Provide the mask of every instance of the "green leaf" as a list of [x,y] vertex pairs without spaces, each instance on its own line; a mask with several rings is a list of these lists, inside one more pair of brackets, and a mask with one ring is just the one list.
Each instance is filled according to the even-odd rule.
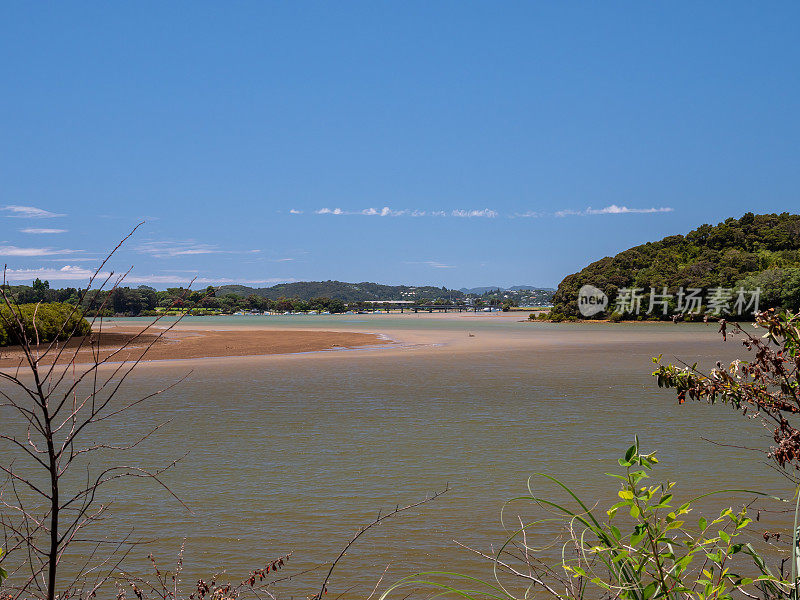
[[663,507],[667,507],[670,500],[672,499],[673,495],[671,494],[665,494],[665,495],[661,497],[657,506],[657,507],[661,508]]
[[634,444],[626,451],[624,460],[629,463],[636,453],[636,445]]
[[649,583],[644,589],[642,593],[644,598],[650,598],[654,595],[658,585],[654,582]]

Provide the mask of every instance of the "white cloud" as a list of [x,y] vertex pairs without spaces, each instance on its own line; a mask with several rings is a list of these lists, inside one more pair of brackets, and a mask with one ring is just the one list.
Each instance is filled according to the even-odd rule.
[[261,250],[244,250],[242,251],[221,249],[216,245],[201,243],[191,240],[184,241],[152,241],[141,244],[134,249],[141,254],[147,254],[156,258],[170,258],[182,256],[186,256],[212,254],[248,254],[259,253]]
[[569,209],[558,211],[555,214],[556,217],[593,215],[616,214],[645,214],[673,212],[674,208],[667,207],[630,208],[626,206],[620,206],[613,204],[600,209],[594,209],[590,207],[581,211]]
[[53,268],[19,269],[7,269],[5,273],[7,281],[21,281],[32,280],[36,278],[45,279],[55,281],[71,281],[88,279],[95,271],[72,265],[67,265],[59,269]]
[[[294,282],[299,280],[293,278],[274,278],[252,279],[238,279],[218,277],[209,277],[203,276],[194,279],[194,285],[223,285],[228,284],[259,285]],[[136,276],[130,275],[124,279],[122,285],[131,284],[174,284],[187,285],[192,280],[191,277],[178,277],[167,275],[146,275]]]
[[[6,270],[6,280],[11,281],[31,281],[36,278],[45,279],[51,281],[78,281],[84,283],[94,274],[94,270],[74,265],[66,265],[60,268],[10,269]],[[299,281],[294,278],[273,278],[239,279],[203,276],[194,279],[194,285],[215,285],[234,284],[261,285]],[[174,284],[187,285],[191,280],[191,276],[165,275],[133,275],[129,274],[123,281],[121,285],[157,284]],[[111,272],[100,272],[96,281],[101,281],[109,276]]]
[[360,214],[371,216],[383,216],[381,217],[390,216],[395,217],[408,215],[413,216],[424,216],[424,211],[395,210],[385,205],[382,209],[370,208],[362,210]]
[[527,211],[520,213],[516,213],[512,215],[512,218],[538,218],[543,216],[543,213],[535,211]]
[[63,214],[59,214],[35,207],[15,205],[6,205],[0,209],[11,213],[8,217],[29,218],[46,218],[63,217],[67,215]]
[[289,210],[289,213],[292,214],[296,215],[303,214],[303,211],[301,210],[295,209],[293,208]]
[[431,260],[427,260],[423,261],[404,261],[405,264],[413,264],[426,265],[433,268],[444,269],[455,268],[455,266],[446,264],[439,261]]
[[94,257],[86,257],[82,258],[70,256],[68,259],[62,258],[57,258],[53,259],[43,258],[42,261],[53,262],[63,262],[64,260],[68,260],[71,262],[95,262],[99,264],[101,261],[101,259]]
[[674,209],[670,207],[630,208],[624,206],[611,205],[601,209],[597,209],[587,208],[587,214],[615,214],[638,213],[657,213],[672,212]]
[[371,207],[356,211],[347,211],[340,208],[322,208],[314,211],[315,214],[322,215],[335,215],[339,216],[348,215],[374,216],[389,217],[400,217],[404,216],[415,217],[446,217],[446,216],[471,218],[478,217],[494,218],[499,214],[495,211],[490,209],[470,210],[457,209],[449,212],[439,210],[435,211],[430,211],[414,209],[393,209],[387,206],[380,208]]
[[36,228],[25,228],[20,230],[20,232],[30,234],[56,234],[65,233],[69,230],[63,229],[58,229]]
[[75,253],[80,251],[65,249],[61,249],[34,247],[20,247],[9,245],[0,246],[0,256],[29,257],[33,257],[70,254]]
[[453,210],[451,213],[452,216],[457,217],[463,217],[470,218],[477,217],[494,218],[499,214],[495,211],[490,209],[483,209],[481,210]]

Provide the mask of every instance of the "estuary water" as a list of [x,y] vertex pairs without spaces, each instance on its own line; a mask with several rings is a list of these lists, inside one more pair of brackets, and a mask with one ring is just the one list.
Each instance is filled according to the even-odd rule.
[[[762,426],[722,406],[677,405],[673,391],[659,389],[651,375],[653,356],[707,365],[746,356],[738,341],[722,342],[714,326],[658,324],[552,324],[519,322],[520,316],[353,315],[347,316],[190,318],[181,328],[295,328],[379,332],[398,343],[390,348],[339,351],[283,356],[162,362],[141,365],[125,384],[120,401],[147,394],[190,372],[185,382],[131,411],[103,433],[118,441],[163,422],[167,423],[125,459],[153,468],[185,455],[163,478],[186,507],[153,484],[131,479],[114,488],[110,517],[100,527],[108,538],[128,533],[145,544],[134,548],[124,563],[132,572],[147,573],[151,551],[163,567],[170,567],[185,541],[183,580],[189,583],[224,570],[233,581],[273,558],[293,552],[286,574],[299,573],[335,558],[350,536],[377,515],[450,486],[448,493],[423,507],[396,516],[364,535],[345,556],[329,584],[331,596],[367,597],[386,567],[385,583],[420,570],[443,570],[490,575],[488,562],[456,545],[455,540],[487,552],[504,541],[499,514],[505,500],[525,493],[528,477],[537,472],[558,476],[592,503],[614,499],[617,486],[605,473],[617,470],[616,460],[638,435],[644,448],[659,451],[658,479],[678,480],[676,494],[689,497],[714,488],[745,487],[791,495],[790,484],[765,466],[762,454],[705,440],[764,447],[770,443]],[[316,592],[325,572],[316,570],[280,584],[276,592],[301,599]],[[562,497],[541,479],[532,480],[538,493]]]

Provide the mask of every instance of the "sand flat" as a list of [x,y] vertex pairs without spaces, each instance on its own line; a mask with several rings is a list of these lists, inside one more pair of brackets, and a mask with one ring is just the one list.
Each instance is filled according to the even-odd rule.
[[[248,329],[222,331],[202,328],[192,329],[183,327],[164,332],[154,328],[140,334],[142,327],[112,327],[86,337],[70,340],[59,358],[59,364],[69,364],[75,356],[76,364],[93,363],[93,351],[98,352],[101,359],[109,358],[114,361],[127,361],[142,358],[147,361],[220,357],[235,357],[316,352],[391,344],[385,338],[371,333],[332,331]],[[0,349],[0,368],[14,368],[25,358],[19,345]],[[53,349],[41,360],[41,364],[51,364],[59,350]],[[43,354],[48,347],[44,343],[39,349]]]

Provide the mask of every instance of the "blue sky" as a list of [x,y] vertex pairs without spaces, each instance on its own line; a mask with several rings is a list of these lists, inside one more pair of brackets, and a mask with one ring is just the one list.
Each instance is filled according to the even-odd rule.
[[147,221],[113,261],[114,269],[133,267],[128,281],[165,287],[197,277],[200,285],[238,282],[265,286],[277,281],[330,279],[458,286],[531,284],[552,286],[589,262],[631,246],[747,212],[797,212],[800,177],[800,45],[797,34],[800,6],[795,2],[752,3],[558,2],[194,2],[3,3],[0,7],[0,209],[0,260],[8,264],[10,280],[25,282],[39,275],[56,285],[84,283],[86,272],[140,220]]

